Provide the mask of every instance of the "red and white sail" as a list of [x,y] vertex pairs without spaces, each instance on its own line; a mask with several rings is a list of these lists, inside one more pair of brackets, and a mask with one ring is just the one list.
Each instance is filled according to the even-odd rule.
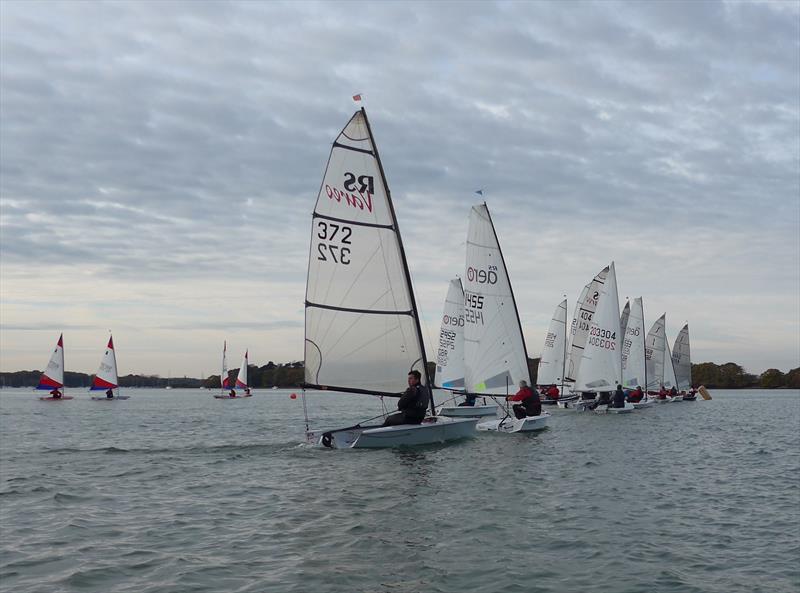
[[105,391],[118,388],[118,376],[116,359],[113,341],[113,336],[110,336],[106,349],[97,372],[93,380],[90,390],[95,391],[101,390]]
[[242,364],[239,371],[235,386],[236,389],[248,389],[248,351],[246,351],[244,357]]
[[52,391],[53,389],[62,388],[64,385],[64,362],[63,339],[63,334],[61,334],[46,369],[42,375],[36,389]]
[[224,345],[222,359],[222,367],[220,377],[221,383],[221,387],[223,390],[227,390],[231,388],[230,380],[228,372],[227,362],[226,357],[227,344],[225,340]]

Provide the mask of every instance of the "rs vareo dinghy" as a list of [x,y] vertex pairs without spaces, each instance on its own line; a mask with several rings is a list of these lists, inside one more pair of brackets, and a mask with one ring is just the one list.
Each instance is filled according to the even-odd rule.
[[[387,397],[400,397],[397,389],[413,369],[422,375],[421,385],[430,395],[431,411],[435,410],[418,314],[401,237],[390,193],[364,108],[355,113],[334,141],[313,214],[305,309],[305,371],[304,405],[306,388]],[[307,431],[307,440],[332,448],[377,448],[441,443],[474,435],[477,418],[431,417],[419,424],[405,424],[385,427],[357,426],[325,431]]]

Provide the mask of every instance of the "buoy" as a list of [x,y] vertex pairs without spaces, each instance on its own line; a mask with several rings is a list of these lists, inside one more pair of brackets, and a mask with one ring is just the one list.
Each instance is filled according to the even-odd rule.
[[297,398],[297,394],[295,393],[291,393],[290,396],[290,398],[294,400],[295,399]]

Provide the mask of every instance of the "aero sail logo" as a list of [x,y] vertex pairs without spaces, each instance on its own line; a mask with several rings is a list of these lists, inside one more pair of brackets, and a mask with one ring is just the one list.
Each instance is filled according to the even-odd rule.
[[343,202],[352,207],[362,210],[366,209],[370,214],[373,210],[372,196],[374,195],[374,180],[373,176],[365,175],[357,175],[351,172],[345,172],[343,184],[344,191],[326,184],[325,188],[326,193],[330,199],[339,203]]

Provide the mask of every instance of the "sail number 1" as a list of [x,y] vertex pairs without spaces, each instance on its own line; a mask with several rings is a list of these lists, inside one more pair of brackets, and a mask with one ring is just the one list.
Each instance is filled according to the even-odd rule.
[[352,231],[351,227],[323,221],[317,221],[317,238],[324,242],[318,243],[318,260],[323,261],[331,261],[347,265],[351,263],[350,255],[351,253],[350,248],[343,245],[351,245],[351,239]]

